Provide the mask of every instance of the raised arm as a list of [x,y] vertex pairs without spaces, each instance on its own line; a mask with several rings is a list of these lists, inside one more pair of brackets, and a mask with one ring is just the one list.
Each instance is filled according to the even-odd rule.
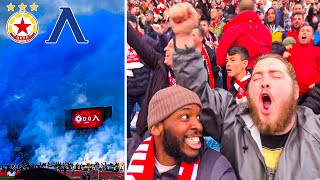
[[149,45],[139,36],[132,26],[128,23],[127,24],[127,41],[130,46],[136,51],[140,58],[142,58],[144,61],[150,68],[155,69],[156,66],[158,61],[161,60],[162,60],[162,55],[159,53],[158,53]]
[[202,60],[202,57],[199,52],[195,50],[191,34],[193,28],[194,28],[197,21],[193,18],[195,11],[192,6],[182,3],[174,6],[170,11],[170,21],[174,32],[176,36],[176,52],[174,55],[174,73],[177,83],[178,84],[195,92],[201,99],[203,109],[201,115],[201,120],[204,127],[204,133],[211,136],[218,141],[221,141],[224,129],[225,120],[235,107],[235,102],[231,94],[221,89],[211,90],[211,89],[207,82],[207,73]]
[[211,17],[209,12],[207,4],[208,3],[207,1],[205,5],[203,2],[203,0],[199,0],[198,2],[200,6],[200,8],[202,12],[206,19],[210,22],[211,21]]

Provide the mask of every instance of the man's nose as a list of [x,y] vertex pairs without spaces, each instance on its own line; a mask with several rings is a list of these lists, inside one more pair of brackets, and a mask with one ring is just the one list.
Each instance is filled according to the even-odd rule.
[[270,83],[271,85],[270,78],[271,77],[263,77],[262,80],[262,84],[261,82],[262,88],[270,88]]
[[203,127],[199,119],[197,118],[193,118],[192,121],[191,127],[192,129],[196,129],[200,131],[201,133],[203,129]]

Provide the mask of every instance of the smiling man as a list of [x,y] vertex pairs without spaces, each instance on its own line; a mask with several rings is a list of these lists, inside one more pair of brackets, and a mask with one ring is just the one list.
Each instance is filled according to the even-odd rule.
[[[201,110],[201,105],[200,100],[196,94],[191,91],[180,86],[174,86],[158,91],[152,98],[149,105],[148,123],[148,127],[152,135],[141,143],[133,154],[129,142],[128,151],[128,159],[131,159],[128,169],[126,179],[180,179],[236,179],[235,175],[228,160],[219,153],[211,149],[207,148],[203,141],[202,132],[203,128],[199,117]],[[134,143],[133,139],[130,140]]]
[[194,10],[188,4],[180,4],[172,7],[170,11],[171,25],[176,36],[174,60],[174,71],[177,84],[186,87],[194,92],[200,97],[202,105],[201,119],[204,129],[204,134],[208,134],[221,143],[221,153],[226,156],[232,165],[238,179],[318,179],[320,176],[320,158],[319,154],[320,144],[320,116],[314,114],[312,110],[306,107],[301,106],[297,107],[297,100],[299,96],[299,88],[292,65],[279,55],[270,54],[259,57],[255,63],[249,85],[248,94],[248,103],[236,104],[235,100],[231,94],[222,89],[217,89],[211,90],[206,81],[206,73],[201,60],[201,55],[197,52],[193,50],[193,42],[190,33],[195,25],[194,14]]

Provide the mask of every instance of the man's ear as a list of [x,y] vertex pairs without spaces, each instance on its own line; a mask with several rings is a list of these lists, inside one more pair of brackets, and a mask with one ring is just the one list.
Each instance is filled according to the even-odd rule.
[[155,125],[150,128],[150,133],[155,136],[160,136],[162,133],[164,128],[163,123],[159,123]]
[[296,83],[296,85],[293,86],[295,86],[294,89],[294,94],[295,92],[294,97],[296,101],[299,97],[299,87]]
[[248,60],[243,60],[244,67],[245,69],[248,65]]

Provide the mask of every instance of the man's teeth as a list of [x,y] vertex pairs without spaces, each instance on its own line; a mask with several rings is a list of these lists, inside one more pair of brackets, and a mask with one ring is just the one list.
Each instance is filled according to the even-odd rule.
[[188,140],[189,142],[194,144],[199,142],[199,137],[194,137],[192,138],[188,138]]

